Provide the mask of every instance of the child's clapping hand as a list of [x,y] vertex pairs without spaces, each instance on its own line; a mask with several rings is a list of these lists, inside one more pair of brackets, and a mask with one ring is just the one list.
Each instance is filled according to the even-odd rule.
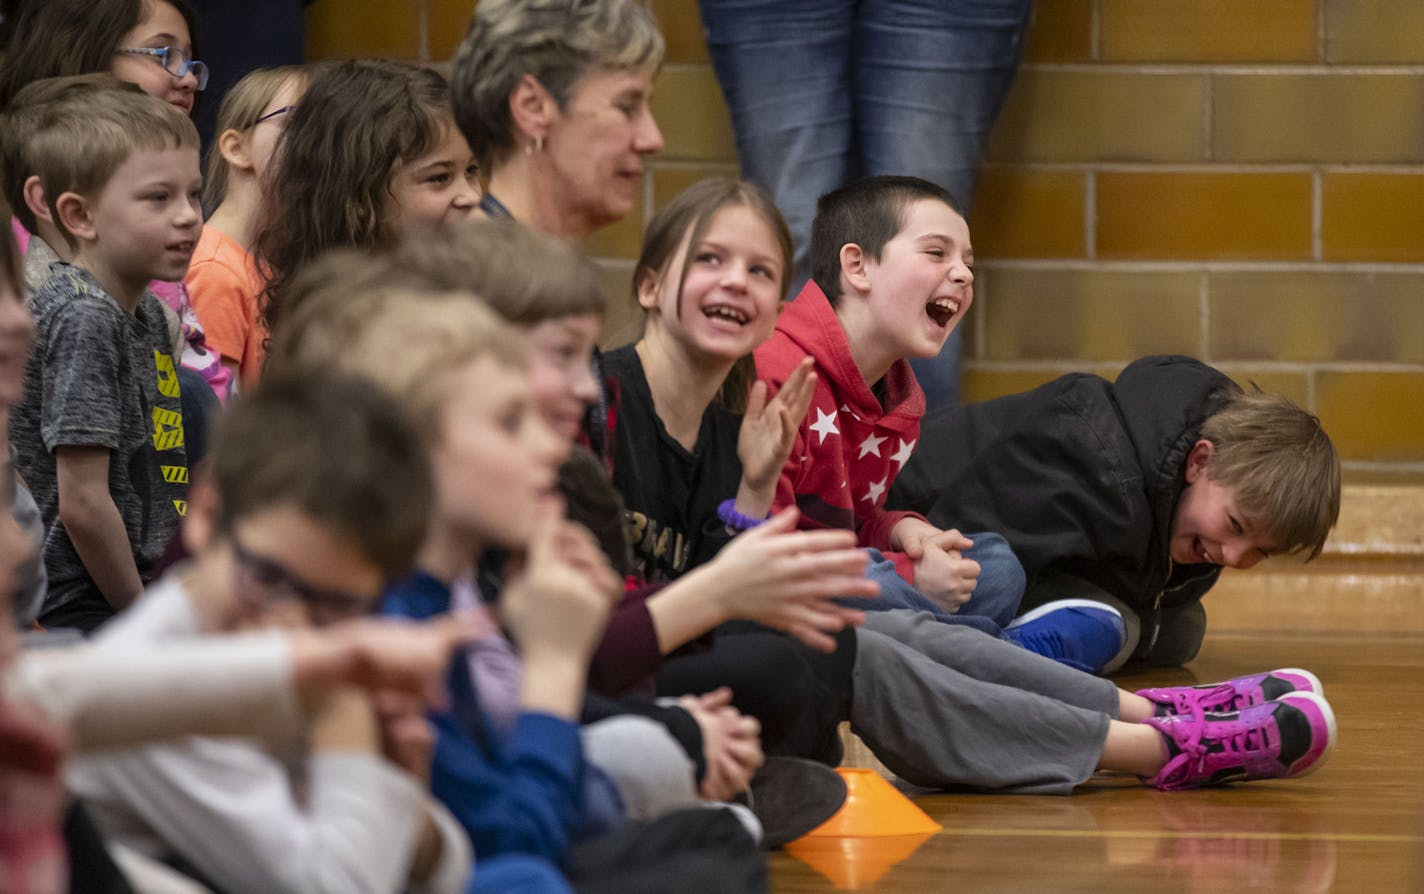
[[742,478],[737,497],[737,511],[760,517],[770,507],[780,473],[787,461],[797,433],[814,394],[816,375],[812,370],[813,360],[808,356],[795,369],[775,396],[768,400],[766,382],[758,381],[751,388],[738,437],[737,454],[742,466]]

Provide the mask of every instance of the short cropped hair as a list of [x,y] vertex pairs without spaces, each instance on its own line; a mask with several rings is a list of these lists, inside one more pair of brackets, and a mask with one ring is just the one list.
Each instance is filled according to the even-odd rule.
[[35,173],[32,147],[51,104],[64,98],[94,90],[122,90],[134,93],[143,93],[138,86],[121,80],[106,72],[43,79],[29,84],[19,91],[6,109],[0,133],[0,189],[13,214],[30,233],[37,232],[37,221],[24,196],[24,184]]
[[451,393],[453,376],[473,362],[488,356],[503,366],[524,370],[527,362],[523,341],[472,293],[419,291],[407,288],[375,287],[354,293],[323,291],[292,310],[273,339],[265,373],[290,374],[312,369],[333,369],[368,379],[390,392],[406,407],[421,434],[432,447],[443,437],[446,405]]
[[905,176],[877,176],[861,179],[824,195],[818,200],[816,216],[813,220],[808,254],[812,278],[825,294],[833,307],[838,307],[842,293],[840,251],[846,244],[857,244],[868,259],[878,262],[886,245],[903,230],[909,205],[921,200],[941,201],[962,216],[962,207],[943,187],[922,178]]
[[403,240],[389,252],[370,254],[348,251],[332,252],[317,261],[294,280],[288,294],[289,313],[326,293],[344,295],[377,288],[399,288],[407,290],[475,293],[507,322],[520,326],[533,326],[546,320],[585,315],[602,316],[606,301],[596,266],[566,242],[532,230],[513,221],[476,219]]
[[68,191],[90,198],[101,192],[121,165],[137,150],[199,149],[199,135],[191,120],[165,102],[138,91],[100,88],[70,91],[46,104],[35,120],[35,130],[29,144],[29,160],[38,176],[57,227],[71,247],[77,244],[72,234],[64,227],[57,210],[57,198]]
[[392,397],[364,380],[315,369],[296,377],[270,377],[230,407],[218,422],[209,463],[220,501],[219,522],[226,528],[267,509],[291,507],[350,540],[368,560],[392,576],[408,570],[424,540],[434,505],[434,485],[428,449],[404,410]]
[[1328,535],[1338,519],[1341,495],[1341,463],[1335,447],[1316,416],[1281,396],[1258,391],[1233,395],[1223,408],[1206,419],[1201,435],[1215,446],[1207,470],[1210,479],[1233,490],[1238,509],[1275,542],[1276,549],[1286,553],[1307,552],[1307,561],[1320,554]]
[[489,170],[518,150],[518,134],[508,105],[512,93],[524,75],[531,75],[547,90],[561,109],[565,108],[579,81],[592,70],[656,70],[661,67],[665,50],[664,39],[647,7],[637,0],[481,0],[452,64],[452,94],[455,119],[481,167]]

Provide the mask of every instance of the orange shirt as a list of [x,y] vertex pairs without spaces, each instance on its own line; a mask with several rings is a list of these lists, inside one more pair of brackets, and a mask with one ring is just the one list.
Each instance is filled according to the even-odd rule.
[[219,353],[223,359],[237,363],[239,382],[243,389],[255,387],[265,354],[266,330],[259,319],[258,300],[264,286],[250,254],[233,239],[210,226],[204,226],[184,281],[194,310],[206,334],[207,345]]

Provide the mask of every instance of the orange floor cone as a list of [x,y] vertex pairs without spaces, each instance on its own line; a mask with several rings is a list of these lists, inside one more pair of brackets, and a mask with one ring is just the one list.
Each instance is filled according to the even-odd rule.
[[933,832],[885,837],[803,837],[786,846],[786,852],[806,864],[829,880],[837,890],[855,890],[875,884],[896,865],[909,857],[926,841],[934,837]]
[[838,768],[838,772],[847,784],[847,795],[844,805],[828,820],[804,837],[881,837],[924,834],[934,834],[943,828],[875,771],[861,768]]
[[874,770],[856,768],[841,768],[836,771],[845,779],[848,797],[840,810],[823,824],[786,847],[787,852],[822,874],[838,889],[849,890],[873,884],[895,865],[908,857],[943,828]]

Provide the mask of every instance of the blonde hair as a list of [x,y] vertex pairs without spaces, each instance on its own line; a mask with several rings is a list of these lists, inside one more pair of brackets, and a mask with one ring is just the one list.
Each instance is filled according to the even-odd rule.
[[1206,419],[1201,435],[1214,445],[1207,473],[1212,480],[1233,490],[1238,509],[1255,523],[1275,542],[1276,549],[1286,553],[1308,552],[1307,560],[1317,557],[1338,518],[1341,494],[1341,465],[1336,449],[1317,417],[1282,396],[1258,391],[1233,395],[1223,408]]
[[284,320],[282,330],[274,335],[264,376],[290,374],[305,369],[328,369],[368,378],[398,398],[426,438],[435,443],[441,436],[453,375],[481,358],[490,357],[503,366],[524,370],[527,360],[522,340],[472,293],[459,291],[428,291],[397,286],[376,286],[352,293],[334,289],[313,293]]
[[580,80],[592,70],[656,70],[661,66],[665,50],[664,40],[651,13],[638,0],[481,0],[452,64],[452,95],[455,119],[481,166],[487,170],[502,162],[518,148],[518,134],[508,106],[511,94],[523,76],[532,75],[548,91],[560,108],[565,109]]
[[[291,314],[323,294],[350,295],[373,289],[396,288],[419,291],[473,292],[509,323],[529,327],[550,319],[604,313],[605,298],[596,266],[567,243],[510,221],[476,219],[415,238],[404,239],[390,251],[371,253],[343,250],[326,253],[295,278],[288,291],[287,301]],[[278,323],[278,333],[286,326],[285,319]]]
[[222,202],[226,196],[230,165],[223,156],[219,144],[222,134],[229,130],[244,133],[256,126],[263,111],[288,84],[306,85],[306,70],[300,66],[283,66],[274,68],[256,69],[246,75],[226,93],[219,108],[215,130],[217,137],[210,145],[205,167],[203,205],[206,213],[211,214]]
[[34,119],[34,133],[25,150],[34,173],[38,175],[55,224],[72,248],[77,242],[64,225],[57,207],[57,199],[67,191],[91,198],[101,192],[119,168],[138,150],[199,149],[199,136],[192,121],[165,102],[136,90],[96,88],[68,91],[43,106]]

